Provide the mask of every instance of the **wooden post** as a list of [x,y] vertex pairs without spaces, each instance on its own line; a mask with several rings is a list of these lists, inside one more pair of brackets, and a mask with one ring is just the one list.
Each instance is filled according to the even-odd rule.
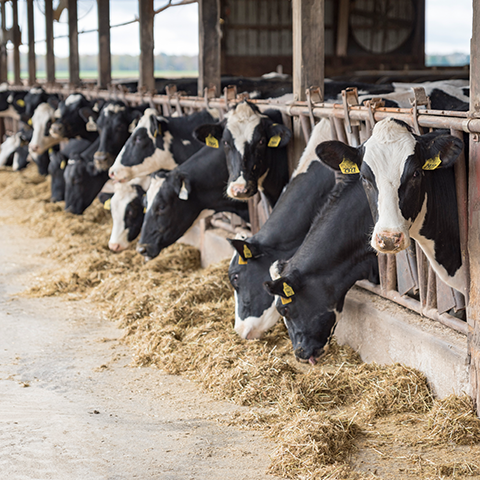
[[140,50],[139,73],[139,90],[142,89],[153,92],[155,88],[154,69],[154,17],[153,0],[139,0],[139,13],[140,35]]
[[203,96],[205,88],[216,87],[216,96],[220,96],[221,92],[221,68],[220,63],[221,55],[220,18],[220,4],[219,0],[199,0],[199,61],[198,95]]
[[34,23],[34,0],[27,0],[27,11],[28,33],[28,48],[29,46],[28,55],[28,84],[33,86],[36,82],[36,67],[35,46]]
[[350,0],[340,0],[339,12],[338,17],[336,56],[347,56],[348,38],[349,11],[350,7]]
[[2,35],[3,39],[2,43],[0,45],[0,82],[8,82],[8,65],[7,52],[6,29],[6,15],[5,0],[0,0],[1,2],[0,6]]
[[13,52],[14,74],[14,85],[21,85],[20,57],[19,47],[21,42],[19,25],[18,24],[18,0],[12,0],[13,23],[12,27],[13,35]]
[[45,8],[46,30],[46,74],[47,84],[55,84],[55,66],[54,47],[53,24],[53,15],[52,0],[45,0]]
[[80,68],[79,63],[78,40],[77,0],[68,0],[68,14],[69,36],[69,73],[70,83],[72,86],[76,86],[80,84]]
[[[306,100],[306,89],[312,86],[320,86],[320,95],[323,100],[324,84],[324,0],[292,0],[293,58],[293,93],[296,100]],[[297,163],[306,145],[303,135],[300,119],[294,117],[293,128],[294,145],[293,152],[295,165]]]
[[[479,235],[480,231],[480,144],[478,135],[470,134],[469,183],[469,203],[468,250],[470,265],[470,298],[467,310],[468,324],[468,353],[469,359],[471,394],[477,409],[477,413],[480,413],[480,239]],[[480,117],[480,6],[479,2],[473,2],[473,25],[471,43],[470,82],[470,113]]]
[[98,38],[99,44],[98,67],[98,71],[99,75],[98,80],[98,87],[106,89],[111,82],[111,62],[110,39],[110,17],[109,0],[97,0],[98,20]]

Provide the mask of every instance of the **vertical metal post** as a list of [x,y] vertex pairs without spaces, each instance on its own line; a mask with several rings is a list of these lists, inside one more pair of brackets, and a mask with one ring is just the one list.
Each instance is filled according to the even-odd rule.
[[109,0],[97,0],[98,18],[98,38],[99,44],[98,67],[98,71],[99,75],[98,80],[98,87],[106,89],[111,82],[111,60],[110,37],[110,15]]
[[78,40],[77,0],[68,0],[68,14],[69,36],[69,77],[71,85],[76,86],[80,84],[80,67],[79,63]]
[[216,96],[220,96],[221,90],[221,45],[220,22],[220,0],[199,0],[198,4],[199,12],[199,61],[198,95],[203,97],[205,88],[216,88]]
[[36,68],[35,45],[34,22],[34,0],[27,0],[27,11],[28,33],[28,48],[29,46],[28,55],[28,84],[33,86],[36,82]]
[[13,40],[13,53],[14,75],[14,85],[21,85],[20,57],[19,47],[21,42],[19,25],[18,24],[18,0],[12,0],[13,26],[12,24]]
[[52,0],[45,0],[45,9],[46,31],[46,74],[47,84],[55,84],[55,65],[54,46],[53,23],[53,13]]
[[149,91],[155,90],[154,67],[154,15],[153,0],[139,0],[139,14],[140,36],[140,52],[139,75],[139,90],[141,89]]

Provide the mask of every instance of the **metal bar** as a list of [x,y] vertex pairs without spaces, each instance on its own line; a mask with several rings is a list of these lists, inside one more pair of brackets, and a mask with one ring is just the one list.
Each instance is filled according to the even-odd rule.
[[427,291],[428,285],[428,263],[425,256],[423,252],[416,242],[416,254],[418,277],[420,303],[423,309],[426,304]]
[[396,290],[396,256],[393,254],[388,254],[387,257],[386,280],[386,287],[387,291],[392,290]]
[[47,84],[53,85],[55,82],[55,62],[54,49],[53,26],[53,13],[52,0],[45,0],[45,11],[46,33],[46,74]]
[[106,89],[111,82],[111,60],[110,37],[110,9],[109,0],[97,0],[98,24],[98,40],[99,44],[98,67],[99,76],[98,79],[98,87]]
[[426,308],[429,309],[433,308],[436,309],[437,307],[437,299],[436,280],[436,276],[434,271],[429,264],[428,271],[427,291],[426,294]]

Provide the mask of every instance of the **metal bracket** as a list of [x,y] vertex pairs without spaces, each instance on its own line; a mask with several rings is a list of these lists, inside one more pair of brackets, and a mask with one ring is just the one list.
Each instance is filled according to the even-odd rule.
[[204,94],[205,106],[208,110],[209,106],[209,101],[210,99],[214,99],[216,96],[216,87],[214,86],[212,87],[206,87],[204,90]]
[[313,114],[313,103],[323,103],[322,93],[320,87],[316,86],[313,86],[306,89],[306,96],[309,113],[310,121],[312,130],[315,126],[315,118]]
[[224,96],[226,109],[228,110],[230,109],[229,104],[230,102],[234,102],[237,96],[237,89],[236,85],[230,85],[224,88]]
[[357,127],[360,131],[360,120],[351,120],[349,113],[349,107],[359,105],[358,93],[356,87],[350,87],[342,91],[342,101],[344,109],[347,132],[351,134],[353,133],[352,127]]
[[365,105],[368,109],[370,125],[372,130],[376,123],[375,116],[375,110],[378,108],[384,107],[385,105],[385,101],[378,97],[377,97],[369,99],[365,103]]
[[173,112],[172,113],[173,108],[172,101],[172,97],[174,97],[177,92],[177,86],[174,84],[170,84],[165,86],[165,90],[167,97],[167,102],[166,106],[167,106],[168,115],[171,116]]
[[413,101],[411,98],[410,102],[413,107],[412,118],[415,130],[418,135],[422,135],[422,130],[418,123],[418,106],[426,105],[430,109],[430,100],[425,91],[424,87],[413,87],[412,89],[414,96]]
[[248,92],[243,92],[239,94],[237,94],[237,102],[239,103],[250,98]]

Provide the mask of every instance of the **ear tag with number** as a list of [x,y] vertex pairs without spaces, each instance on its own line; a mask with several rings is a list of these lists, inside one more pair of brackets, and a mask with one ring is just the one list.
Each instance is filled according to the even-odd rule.
[[111,210],[111,200],[110,198],[106,200],[104,204],[104,209],[107,210]]
[[292,299],[290,298],[284,299],[286,298],[280,297],[281,303],[284,305],[292,302]]
[[25,107],[25,101],[22,99],[18,99],[16,102],[18,106],[23,107]]
[[281,141],[281,139],[280,135],[275,135],[269,139],[268,146],[269,147],[274,147],[272,148],[278,147]]
[[90,132],[97,131],[98,129],[96,124],[92,116],[90,116],[87,123],[86,124],[86,130]]
[[243,259],[241,255],[239,255],[238,264],[241,265],[246,265],[248,262],[247,261]]
[[179,194],[179,198],[182,200],[188,200],[188,192],[185,185],[185,182],[182,182],[182,185]]
[[67,161],[63,160],[60,165],[60,167],[63,171],[64,170],[66,166],[66,162]]
[[31,126],[32,126],[32,119],[30,119],[32,118],[28,119],[27,124]]
[[252,252],[246,244],[244,244],[243,251],[243,255],[246,259],[253,258]]
[[344,158],[342,162],[338,165],[340,169],[343,174],[356,174],[360,173],[360,171],[356,163],[345,158]]
[[286,296],[289,297],[293,296],[295,294],[293,288],[290,286],[285,282],[283,284],[283,291]]
[[441,162],[440,156],[438,154],[436,157],[432,158],[426,160],[424,165],[422,167],[423,170],[434,170],[440,166]]
[[219,148],[219,143],[217,139],[210,134],[205,138],[205,143],[208,147],[215,148]]

